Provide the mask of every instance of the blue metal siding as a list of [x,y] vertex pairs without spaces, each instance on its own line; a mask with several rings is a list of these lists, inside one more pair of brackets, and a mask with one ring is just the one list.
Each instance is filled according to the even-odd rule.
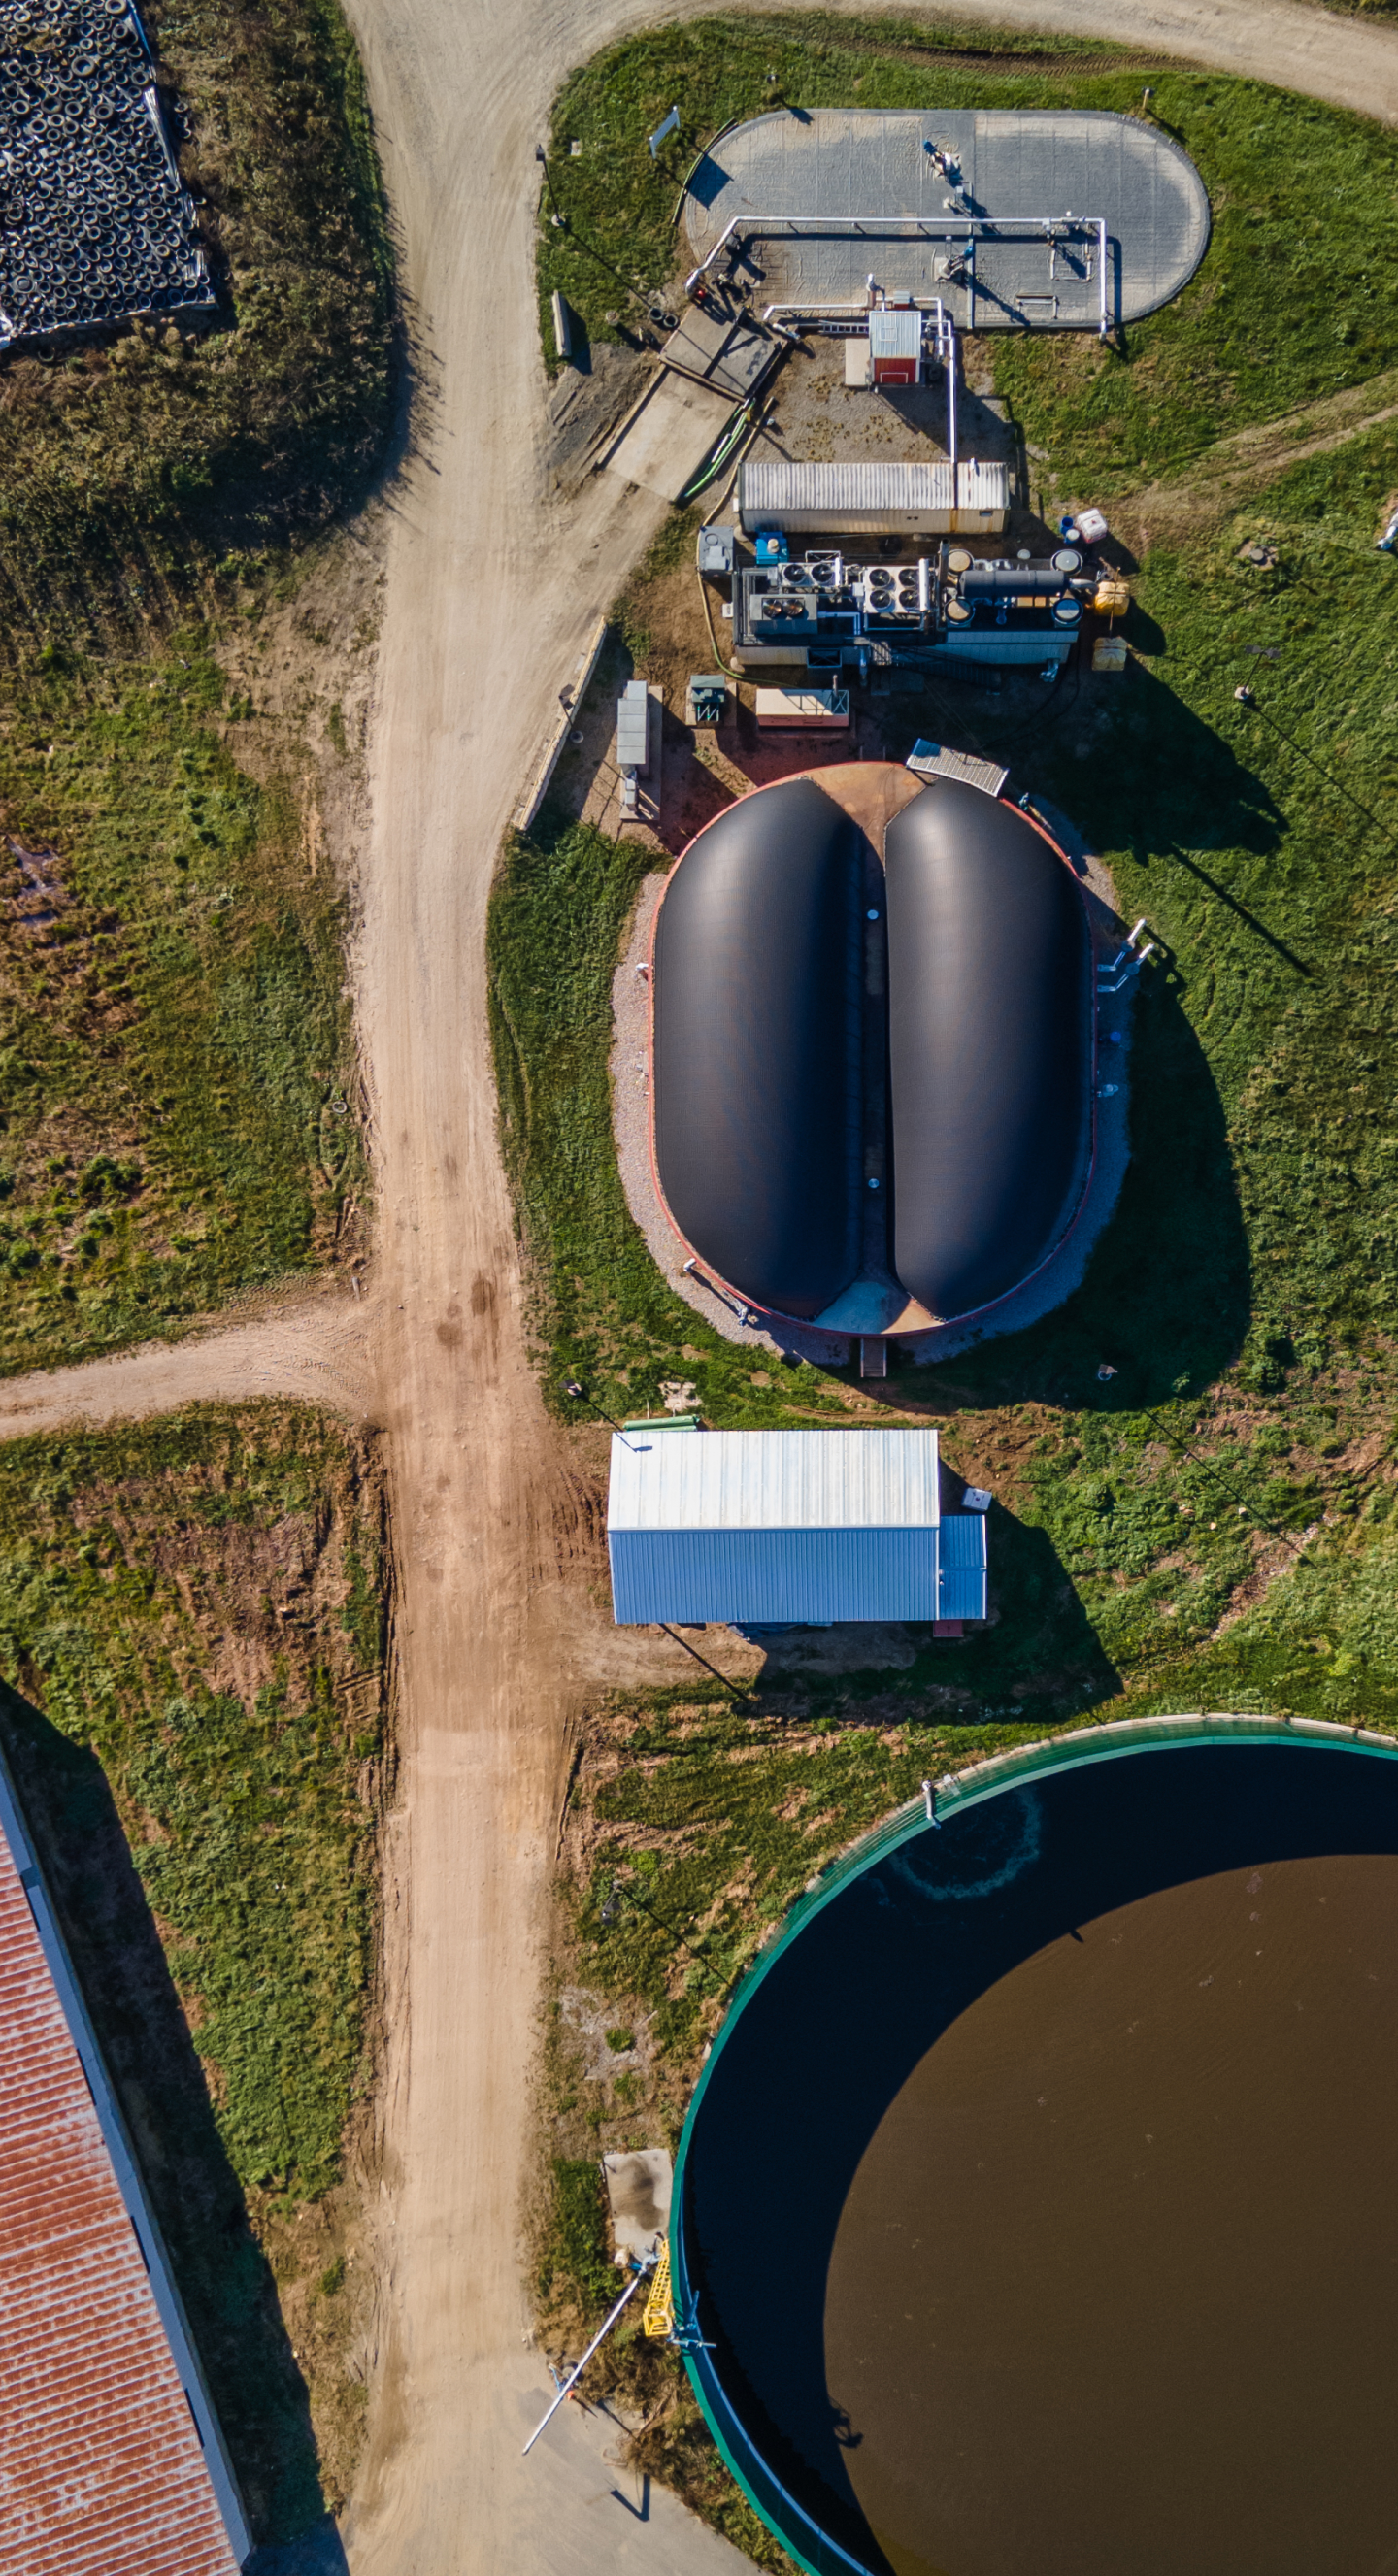
[[986,1572],[987,1562],[986,1520],[984,1514],[956,1513],[944,1515],[940,1525],[940,1557],[939,1616],[945,1619],[985,1619],[988,1609]]
[[812,1624],[867,1621],[931,1621],[942,1615],[984,1615],[939,1610],[937,1529],[884,1529],[611,1530],[608,1538],[616,1623],[709,1622],[772,1624]]
[[986,1515],[959,1512],[944,1514],[941,1523],[941,1562],[944,1571],[966,1569],[984,1570],[987,1564]]

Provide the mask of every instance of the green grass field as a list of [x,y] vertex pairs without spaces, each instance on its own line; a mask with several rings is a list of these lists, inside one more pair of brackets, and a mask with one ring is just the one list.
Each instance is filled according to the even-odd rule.
[[307,534],[359,503],[383,454],[393,398],[394,278],[361,69],[334,0],[240,12],[223,0],[156,0],[145,19],[179,117],[181,171],[197,203],[220,301],[215,316],[185,332],[140,326],[0,362],[0,1372],[84,1357],[150,1335],[342,1252],[365,1188],[353,1046],[343,994],[342,909],[329,866],[310,866],[291,777],[306,765],[283,739],[284,785],[257,786],[222,739],[248,704],[228,697],[217,659],[226,636],[295,589]]
[[0,1070],[0,1370],[84,1356],[216,1307],[234,1294],[324,1260],[362,1183],[351,1031],[342,994],[341,905],[327,872],[309,873],[290,796],[260,789],[240,771],[214,728],[225,686],[203,633],[178,637],[162,657],[126,662],[54,651],[11,679],[0,706]]
[[374,1824],[389,1752],[381,1701],[386,1546],[382,1481],[371,1453],[318,1414],[271,1403],[235,1413],[203,1408],[148,1426],[0,1448],[0,1663],[21,1694],[0,1697],[0,1728],[143,2165],[259,2537],[289,2536],[320,2512],[320,2487],[303,2383],[281,2323],[264,2246],[284,2276],[289,2220],[336,2184],[344,2132],[367,2077],[365,2017],[375,1923]]
[[[1047,492],[1104,499],[1134,529],[1131,493],[1164,476],[1179,497],[1142,544],[1121,687],[1079,700],[1072,679],[1030,717],[951,691],[906,722],[985,754],[1073,818],[1106,857],[1125,919],[1145,913],[1160,947],[1133,1010],[1130,1167],[1119,1207],[1075,1296],[1037,1325],[928,1370],[902,1363],[875,1396],[845,1373],[797,1369],[726,1344],[668,1290],[627,1214],[614,1164],[608,1092],[609,984],[645,859],[554,814],[505,854],[489,927],[503,1134],[529,1263],[539,1358],[549,1392],[577,1372],[609,1412],[656,1403],[662,1375],[691,1378],[714,1425],[895,1418],[937,1422],[954,1465],[997,1494],[990,1522],[993,1625],[957,1644],[914,1638],[910,1663],[763,1681],[745,1706],[707,1689],[598,1697],[589,1713],[561,1891],[558,1985],[648,2044],[640,2069],[598,2066],[561,2009],[548,2024],[536,2283],[544,2332],[571,2353],[606,2292],[604,2223],[592,2163],[602,2149],[675,2138],[703,2049],[744,1959],[814,1870],[932,1771],[1088,1717],[1216,1707],[1309,1714],[1397,1729],[1398,1024],[1393,997],[1398,572],[1373,541],[1398,492],[1398,439],[1387,424],[1281,472],[1232,506],[1190,474],[1209,442],[1371,378],[1398,360],[1398,325],[1375,286],[1393,250],[1398,146],[1386,130],[1265,88],[1203,74],[1119,69],[1024,60],[1036,40],[1008,38],[1000,62],[963,59],[996,37],[796,18],[705,24],[632,41],[575,74],[557,102],[551,169],[570,229],[540,228],[540,289],[563,288],[597,337],[624,299],[588,244],[648,291],[675,274],[670,218],[685,165],[725,119],[777,102],[1138,104],[1142,84],[1208,180],[1216,218],[1209,256],[1186,294],[1109,353],[1066,339],[998,343],[994,364]],[[763,2565],[786,2564],[723,2476],[677,2371],[632,2336],[606,2366],[648,2423],[636,2451]],[[645,671],[648,591],[688,542],[677,519],[616,608],[617,637]],[[686,121],[668,169],[651,176],[643,135],[676,98]]]

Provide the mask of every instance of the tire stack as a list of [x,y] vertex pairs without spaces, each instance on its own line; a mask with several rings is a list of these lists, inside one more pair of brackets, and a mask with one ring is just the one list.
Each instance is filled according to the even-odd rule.
[[194,218],[164,126],[149,49],[131,0],[0,0],[0,349],[131,318],[208,309],[215,300]]

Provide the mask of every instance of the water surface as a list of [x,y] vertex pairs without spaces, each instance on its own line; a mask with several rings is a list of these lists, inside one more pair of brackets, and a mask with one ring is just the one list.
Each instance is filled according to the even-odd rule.
[[724,2039],[699,2112],[686,2169],[686,2242],[723,2385],[772,2469],[837,2540],[872,2570],[920,2576],[1398,2576],[1398,2481],[1391,2430],[1398,2399],[1398,2197],[1388,2173],[1398,2120],[1398,1766],[1347,1752],[1232,1745],[1144,1754],[1013,1792],[921,1838],[844,1892],[781,1957]]

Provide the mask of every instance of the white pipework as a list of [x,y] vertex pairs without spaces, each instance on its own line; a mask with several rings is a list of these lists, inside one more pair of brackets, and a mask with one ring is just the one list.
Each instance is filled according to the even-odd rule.
[[[800,237],[809,230],[851,238],[891,236],[936,239],[964,239],[967,264],[968,328],[974,323],[976,241],[1048,238],[1052,251],[1066,232],[1097,235],[1098,336],[1108,337],[1112,324],[1108,306],[1109,261],[1106,219],[1075,215],[1069,209],[1062,216],[978,217],[953,212],[931,217],[905,214],[834,216],[733,216],[706,256],[686,278],[684,292],[689,296],[735,237]],[[1086,274],[1091,280],[1093,261],[1089,253]]]

